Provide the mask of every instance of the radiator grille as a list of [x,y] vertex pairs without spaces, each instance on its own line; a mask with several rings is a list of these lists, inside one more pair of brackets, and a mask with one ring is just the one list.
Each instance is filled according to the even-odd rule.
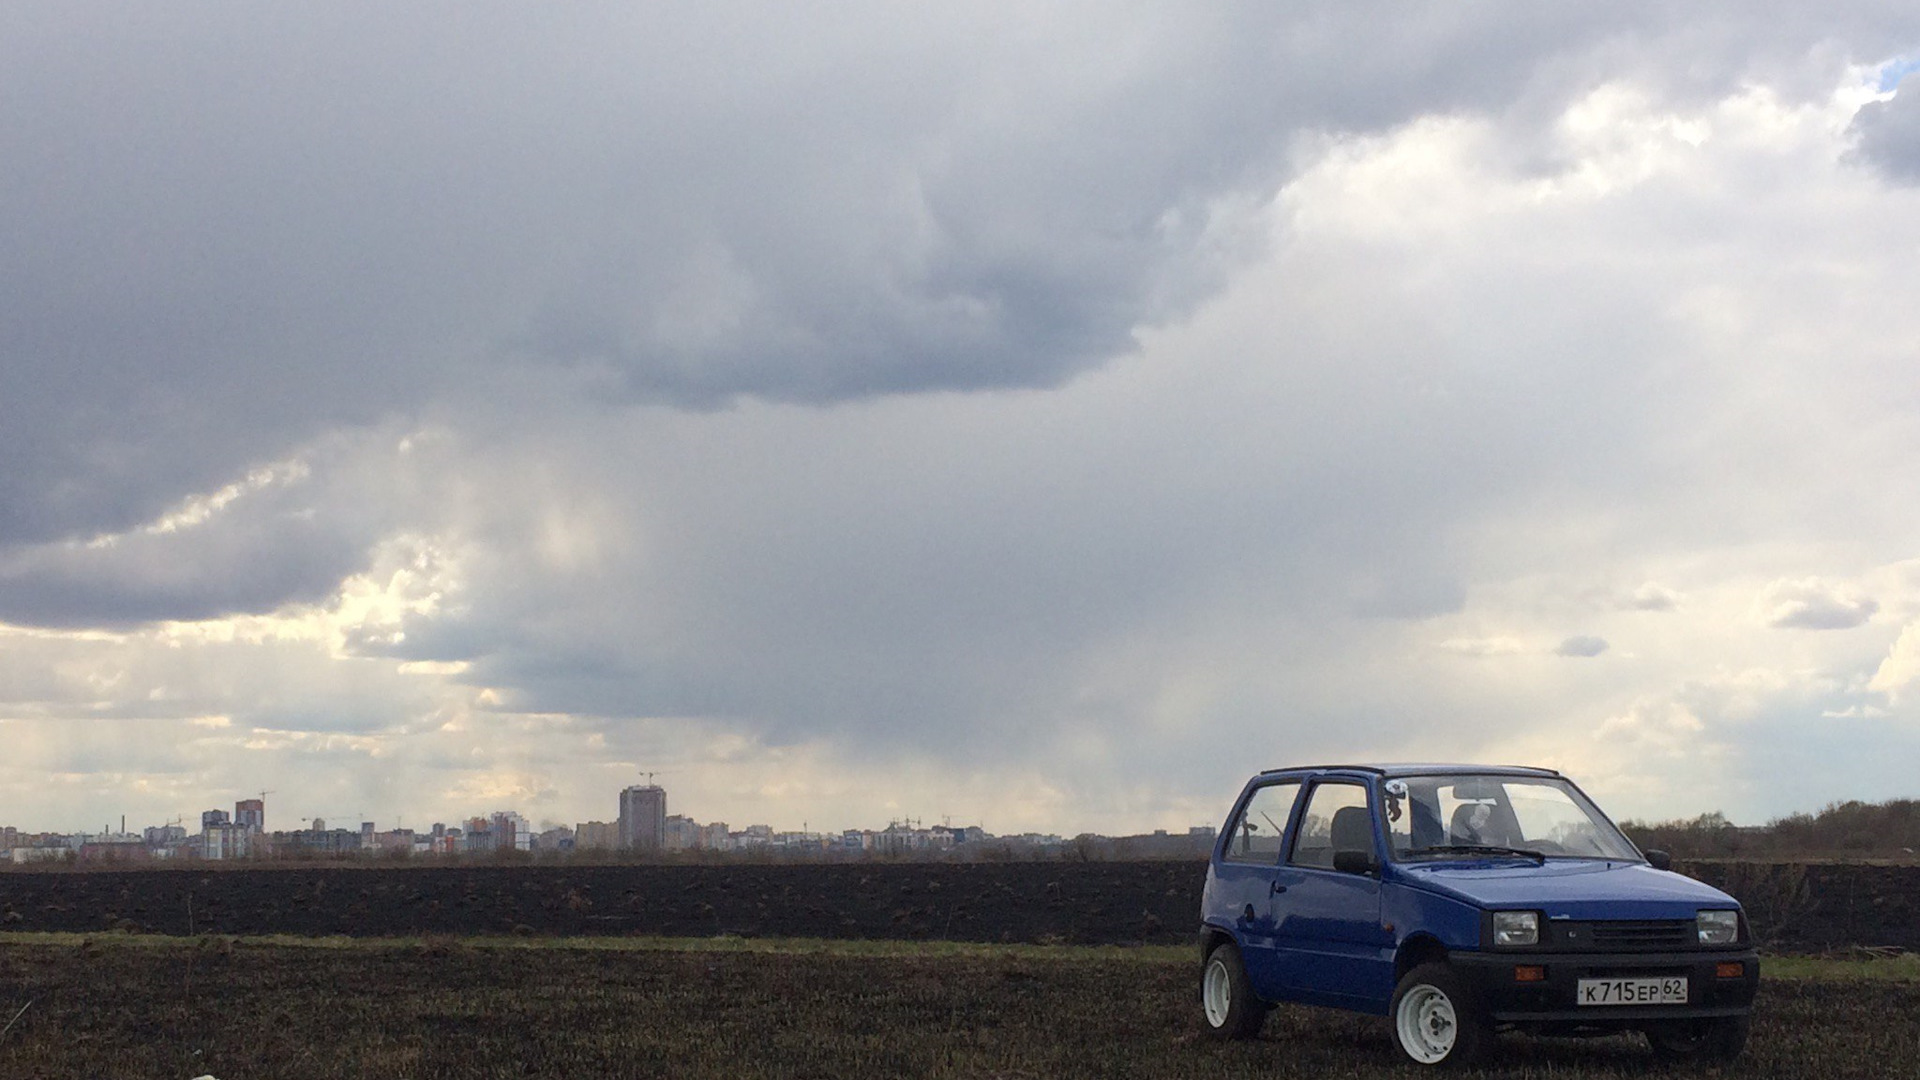
[[1696,923],[1692,920],[1619,920],[1591,922],[1588,926],[1592,946],[1598,949],[1627,952],[1684,949],[1698,947]]

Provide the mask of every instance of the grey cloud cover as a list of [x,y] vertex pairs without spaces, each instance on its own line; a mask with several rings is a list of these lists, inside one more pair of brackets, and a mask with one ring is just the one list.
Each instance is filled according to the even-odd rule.
[[1910,75],[1900,83],[1891,99],[1864,104],[1851,127],[1858,140],[1856,151],[1859,157],[1889,177],[1908,184],[1920,183],[1920,80]]
[[[1187,312],[1245,256],[1238,214],[1273,190],[1301,131],[1374,131],[1424,113],[1503,108],[1530,98],[1549,111],[1618,48],[1689,49],[1700,90],[1741,75],[1758,23],[1702,13],[1678,31],[1659,7],[1591,13],[1499,4],[1446,10],[1338,5],[1261,10],[975,7],[933,13],[880,6],[824,15],[772,6],[706,11],[666,6],[422,9],[346,4],[318,12],[215,3],[131,10],[115,5],[13,8],[0,54],[0,143],[12,165],[0,183],[0,225],[11,240],[0,270],[0,456],[18,464],[0,476],[0,540],[34,542],[126,527],[303,437],[416,409],[508,366],[580,383],[588,394],[713,406],[743,394],[816,402],[901,391],[1054,385],[1131,348],[1133,331]],[[1863,33],[1837,16],[1825,33]]]
[[[246,6],[13,10],[0,52],[0,216],[0,478],[0,622],[127,636],[0,639],[10,671],[30,672],[56,639],[63,678],[22,681],[7,715],[200,725],[148,736],[323,780],[298,754],[371,766],[384,798],[442,781],[462,798],[556,797],[646,760],[703,755],[766,780],[706,780],[705,798],[833,798],[821,776],[1004,776],[1035,769],[1028,793],[1060,822],[1180,812],[1225,778],[1218,741],[1290,752],[1462,755],[1550,728],[1613,731],[1646,760],[1683,760],[1748,714],[1856,706],[1844,690],[1765,683],[1674,696],[1703,666],[1805,668],[1793,647],[1832,649],[1835,669],[1869,668],[1886,646],[1857,568],[1781,524],[1821,521],[1888,563],[1913,531],[1894,490],[1908,439],[1899,417],[1909,328],[1876,271],[1909,257],[1902,233],[1849,212],[1880,194],[1867,171],[1822,172],[1821,111],[1847,73],[1920,41],[1920,19],[1895,6],[1560,9],[1489,3],[1456,7],[838,9],[617,7],[285,10]],[[69,730],[19,768],[138,773],[138,758]],[[167,530],[154,523],[278,460],[304,469]],[[1755,593],[1817,572],[1834,582],[1751,614]],[[1860,636],[1773,634],[1766,624],[1857,626]],[[1832,433],[1818,460],[1804,454],[1806,430]],[[167,620],[207,621],[184,645]],[[1733,621],[1775,641],[1731,640]]]
[[[8,473],[0,535],[36,540],[127,524],[280,440],[430,402],[450,381],[484,379],[491,366],[533,364],[635,397],[714,405],[740,393],[816,401],[907,390],[1051,384],[1128,348],[1133,327],[1182,310],[1222,271],[1206,230],[1237,194],[1260,192],[1301,124],[1382,123],[1448,98],[1450,87],[1401,86],[1378,77],[1397,49],[1287,56],[1301,44],[1281,20],[1155,15],[1121,21],[987,9],[934,17],[878,8],[841,23],[769,8],[703,14],[668,7],[446,13],[352,5],[306,16],[238,4],[199,9],[44,9],[14,14],[4,65],[8,170],[0,210],[11,244],[0,324],[7,457],[33,466]],[[1377,87],[1368,95],[1290,93],[1326,78]]]

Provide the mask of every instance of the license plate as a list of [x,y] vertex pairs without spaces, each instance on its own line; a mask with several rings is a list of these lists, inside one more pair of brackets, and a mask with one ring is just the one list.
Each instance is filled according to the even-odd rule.
[[1688,980],[1682,976],[1599,979],[1582,979],[1577,981],[1577,1003],[1582,1006],[1687,1004],[1688,1000]]

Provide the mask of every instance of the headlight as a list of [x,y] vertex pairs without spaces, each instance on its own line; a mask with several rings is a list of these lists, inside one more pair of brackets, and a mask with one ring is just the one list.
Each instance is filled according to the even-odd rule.
[[1537,945],[1539,940],[1539,914],[1531,911],[1503,911],[1493,913],[1493,939],[1496,946],[1504,947]]
[[1724,945],[1736,943],[1738,935],[1738,913],[1734,911],[1700,911],[1697,915],[1697,932],[1699,945]]

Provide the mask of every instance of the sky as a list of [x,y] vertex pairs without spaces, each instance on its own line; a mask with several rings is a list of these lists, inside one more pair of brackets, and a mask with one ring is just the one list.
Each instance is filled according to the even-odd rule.
[[50,831],[159,823],[266,792],[270,829],[326,819],[417,826],[511,808],[542,824],[612,819],[619,789],[654,775],[675,814],[784,828],[880,827],[897,817],[1069,834],[1212,825],[1253,770],[1326,761],[1486,761],[1562,768],[1617,817],[1665,820],[1720,810],[1737,822],[1920,793],[1920,12],[1909,3],[904,5],[0,3],[0,744],[0,823]]

